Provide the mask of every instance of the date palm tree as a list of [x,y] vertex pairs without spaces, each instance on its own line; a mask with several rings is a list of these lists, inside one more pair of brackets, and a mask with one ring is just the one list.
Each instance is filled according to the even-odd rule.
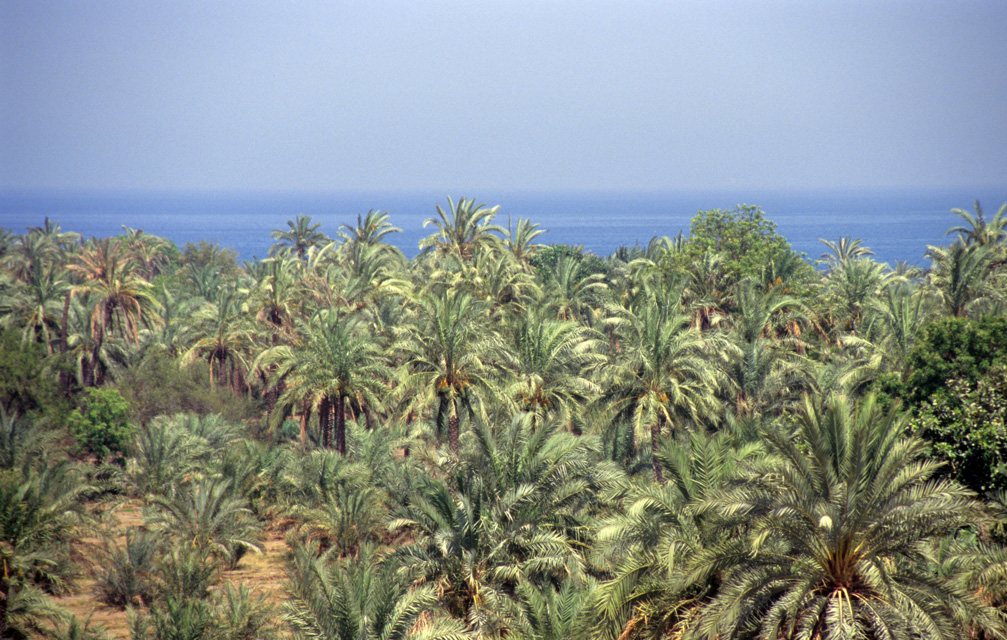
[[[279,345],[263,353],[259,359],[268,365],[275,365],[277,378],[285,381],[286,390],[280,400],[282,405],[302,405],[302,427],[306,428],[306,411],[315,411],[319,417],[323,446],[333,445],[340,455],[346,455],[346,411],[351,407],[358,411],[373,411],[381,406],[381,396],[389,390],[385,381],[391,377],[391,371],[385,363],[378,344],[362,327],[360,318],[332,309],[320,312],[307,322],[298,322],[300,342],[293,346]],[[334,416],[334,433],[330,428]],[[302,439],[306,436],[302,428]]]
[[[623,345],[611,384],[612,408],[615,413],[629,412],[637,434],[649,432],[652,452],[658,451],[667,425],[673,425],[683,416],[696,420],[709,413],[716,404],[715,392],[720,387],[719,372],[704,355],[705,343],[698,330],[691,327],[691,318],[681,314],[667,315],[655,305],[646,305],[637,313],[627,315]],[[658,458],[653,456],[654,481],[663,483],[663,471]]]
[[270,233],[270,237],[278,241],[269,250],[270,256],[277,256],[286,251],[294,253],[300,259],[304,258],[309,248],[313,246],[322,246],[328,243],[329,239],[322,232],[318,231],[322,223],[311,224],[311,216],[299,215],[296,218],[287,222],[288,230],[275,229]]
[[144,523],[152,530],[176,537],[184,543],[202,552],[211,554],[234,568],[247,551],[261,551],[259,544],[261,525],[254,519],[245,499],[235,495],[230,481],[204,477],[204,480],[177,487],[169,495],[152,495],[148,498],[153,509]]
[[564,423],[569,423],[578,412],[578,408],[590,403],[602,390],[591,378],[590,373],[608,361],[601,352],[602,343],[600,336],[575,322],[544,317],[542,312],[530,310],[525,317],[517,321],[512,328],[510,347],[514,372],[507,390],[507,395],[516,402],[518,408],[532,414],[536,423],[553,414]]
[[506,234],[506,229],[491,223],[499,210],[499,206],[488,207],[484,204],[476,204],[474,199],[460,198],[457,204],[449,197],[447,210],[442,209],[440,205],[436,205],[437,217],[425,219],[423,226],[432,225],[437,228],[437,232],[420,241],[420,249],[425,252],[435,249],[440,253],[452,253],[463,260],[469,260],[481,249],[499,241],[499,237],[492,234]]
[[1007,203],[1002,205],[992,220],[987,220],[979,201],[975,199],[974,206],[974,214],[957,208],[950,211],[964,220],[964,225],[953,227],[947,231],[946,236],[957,232],[967,245],[976,244],[984,246],[992,246],[1007,240]]
[[289,597],[282,610],[282,619],[291,629],[295,640],[408,640],[414,638],[429,640],[464,640],[469,637],[460,623],[440,616],[432,617],[438,607],[438,594],[432,585],[411,587],[393,564],[383,561],[373,549],[365,548],[354,562],[338,562],[330,551],[317,557],[314,549],[296,546],[288,573],[287,589]]
[[997,254],[990,247],[980,244],[967,244],[959,240],[947,248],[928,246],[927,256],[932,260],[932,268],[930,274],[930,282],[938,294],[945,312],[954,317],[964,317],[973,309],[998,297],[998,292],[991,282]]
[[[86,294],[91,305],[90,324],[93,342],[92,363],[98,360],[106,335],[115,334],[138,341],[139,327],[152,317],[147,312],[159,304],[153,295],[151,284],[135,273],[135,263],[128,257],[126,245],[118,239],[107,239],[97,241],[82,249],[78,256],[78,262],[70,264],[67,268],[82,280],[71,290],[75,294]],[[92,373],[83,383],[88,386],[94,386],[93,366]]]
[[218,291],[214,301],[206,303],[192,315],[193,336],[195,341],[182,357],[182,363],[190,363],[198,359],[205,359],[209,366],[209,385],[231,386],[236,393],[241,391],[249,368],[249,356],[255,337],[255,332],[249,317],[242,311],[243,297],[234,287],[225,287]]
[[1004,637],[1006,616],[954,582],[937,576],[931,560],[938,544],[982,516],[971,494],[953,481],[934,477],[940,464],[925,458],[925,443],[905,435],[906,416],[896,409],[883,413],[871,397],[854,406],[842,396],[833,396],[820,406],[808,399],[795,431],[771,429],[764,434],[771,453],[742,475],[742,481],[724,487],[699,506],[696,513],[719,514],[729,535],[722,543],[698,553],[693,560],[689,583],[717,581],[720,586],[685,637],[706,639],[743,637],[763,640],[837,638],[962,638],[966,622]]
[[405,363],[400,383],[403,393],[411,395],[410,406],[417,408],[436,404],[435,420],[440,434],[446,424],[450,449],[456,456],[460,448],[460,419],[463,411],[473,414],[483,398],[489,396],[496,387],[493,375],[496,369],[492,361],[503,362],[503,342],[488,326],[483,308],[470,295],[447,288],[439,293],[428,292],[420,297],[417,320],[399,330],[393,349]]

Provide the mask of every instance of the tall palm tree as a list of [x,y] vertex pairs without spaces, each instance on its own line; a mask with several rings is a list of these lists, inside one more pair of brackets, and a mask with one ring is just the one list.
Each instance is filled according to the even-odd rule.
[[190,363],[198,359],[205,359],[209,366],[209,385],[231,386],[236,393],[242,390],[249,367],[249,355],[253,346],[255,332],[250,320],[242,310],[243,297],[231,286],[218,291],[214,302],[208,302],[193,314],[191,320],[195,341],[182,357],[182,363]]
[[949,315],[956,317],[964,317],[974,308],[997,297],[999,292],[992,285],[991,276],[996,265],[997,254],[990,247],[980,244],[969,244],[959,241],[946,248],[928,246],[927,256],[932,260],[930,283],[936,289],[945,310]]
[[[666,316],[655,305],[647,305],[638,313],[629,315],[623,347],[611,386],[614,395],[612,407],[615,412],[630,412],[637,434],[649,431],[652,452],[658,452],[666,425],[675,424],[681,416],[696,420],[708,414],[716,403],[715,393],[720,384],[718,371],[704,355],[705,343],[697,329],[691,327],[691,318],[681,314]],[[653,456],[654,480],[663,483],[663,471],[658,458]]]
[[311,216],[299,215],[294,219],[287,222],[289,230],[276,229],[270,233],[270,237],[278,241],[271,247],[269,252],[271,256],[276,256],[286,251],[292,251],[298,258],[303,259],[309,248],[313,246],[322,246],[328,243],[329,239],[318,230],[322,223],[311,224]]
[[532,242],[539,236],[547,232],[536,223],[531,223],[527,218],[519,218],[515,228],[508,219],[508,232],[504,243],[511,255],[523,270],[530,270],[530,261],[542,245]]
[[502,363],[502,339],[488,328],[482,307],[467,294],[445,288],[441,293],[429,292],[420,297],[417,321],[400,329],[393,347],[405,364],[402,373],[401,385],[403,392],[414,395],[410,405],[418,409],[431,403],[436,403],[435,420],[439,433],[446,424],[450,449],[456,456],[459,452],[460,422],[461,412],[474,413],[481,400],[492,393],[495,387],[493,375]]
[[835,242],[819,238],[819,241],[825,245],[829,251],[821,255],[822,259],[827,261],[833,267],[847,262],[850,260],[866,257],[875,254],[867,247],[862,245],[862,239],[853,239],[847,236],[842,236]]
[[991,631],[998,638],[1007,632],[1007,617],[974,594],[935,574],[930,558],[938,543],[976,521],[981,511],[968,491],[951,481],[934,478],[940,464],[926,459],[924,442],[905,436],[906,417],[896,409],[883,414],[871,397],[854,407],[844,397],[831,397],[820,407],[809,398],[794,432],[773,428],[764,435],[773,455],[763,458],[742,476],[743,481],[729,485],[706,500],[696,512],[720,514],[729,535],[724,542],[699,553],[693,559],[689,582],[716,580],[720,586],[685,637],[708,639],[750,637],[763,640],[837,638],[962,638],[966,622]]
[[519,409],[530,412],[539,422],[549,415],[555,415],[564,422],[570,422],[578,413],[577,409],[590,403],[602,390],[590,377],[591,372],[608,361],[601,353],[601,336],[572,321],[544,318],[541,312],[530,311],[526,316],[515,323],[510,334],[514,374],[506,392],[516,402]]
[[[259,360],[276,367],[276,377],[285,381],[286,390],[280,400],[285,405],[301,404],[302,410],[302,444],[305,437],[307,411],[318,412],[324,447],[332,443],[339,454],[346,455],[346,410],[351,407],[358,411],[373,411],[381,406],[381,396],[389,390],[385,381],[391,377],[391,371],[385,363],[378,344],[363,330],[359,318],[333,309],[319,312],[310,321],[297,323],[301,342],[293,346],[279,345],[263,353]],[[330,429],[333,412],[335,420],[334,434]]]
[[[135,273],[135,263],[128,257],[126,245],[119,240],[109,238],[95,242],[81,250],[77,263],[68,265],[68,269],[79,276],[81,282],[72,289],[74,294],[84,293],[93,304],[90,319],[90,324],[93,341],[92,363],[97,361],[106,336],[110,334],[117,334],[123,337],[131,337],[136,343],[140,326],[149,320],[147,311],[158,306],[150,283]],[[94,386],[94,378],[92,374],[84,383],[89,386]]]
[[441,253],[452,253],[464,260],[470,259],[480,250],[500,240],[494,233],[503,235],[507,231],[500,226],[491,223],[499,210],[499,206],[488,207],[484,204],[476,204],[474,199],[460,198],[457,204],[449,196],[448,201],[449,207],[447,211],[436,205],[437,218],[429,218],[424,221],[423,226],[432,225],[438,229],[436,233],[420,241],[420,249],[425,252],[435,249]]
[[363,219],[358,214],[356,227],[352,228],[347,225],[340,225],[340,234],[348,243],[353,244],[373,245],[386,242],[382,239],[388,234],[402,232],[400,228],[393,226],[389,221],[389,214],[383,211],[371,209]]
[[1002,205],[992,220],[987,220],[979,201],[975,199],[974,206],[975,215],[962,209],[955,208],[950,211],[964,220],[964,225],[953,227],[947,231],[946,236],[956,232],[964,241],[968,245],[976,244],[984,246],[990,246],[995,245],[1007,239],[1007,203]]

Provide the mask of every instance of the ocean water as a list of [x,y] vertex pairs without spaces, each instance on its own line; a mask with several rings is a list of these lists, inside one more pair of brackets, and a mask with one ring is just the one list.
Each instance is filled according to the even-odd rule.
[[[825,250],[819,238],[835,241],[841,236],[860,238],[881,262],[905,261],[925,267],[926,246],[951,242],[944,232],[961,221],[949,212],[953,207],[971,211],[977,198],[990,218],[1007,199],[1007,188],[960,188],[934,189],[685,191],[651,192],[490,192],[475,194],[478,202],[501,206],[495,222],[506,227],[509,219],[528,218],[549,232],[539,237],[540,242],[575,244],[604,257],[623,245],[646,244],[653,236],[688,234],[690,219],[699,211],[745,204],[759,205],[794,249],[817,259]],[[447,195],[428,192],[253,193],[249,192],[102,192],[0,191],[0,225],[20,234],[31,226],[41,226],[46,218],[62,223],[62,229],[100,238],[121,233],[124,226],[170,239],[179,246],[204,239],[236,250],[243,261],[266,256],[273,240],[268,236],[273,229],[287,229],[286,222],[300,214],[309,215],[325,234],[335,238],[341,224],[352,225],[370,209],[383,209],[403,232],[389,236],[390,241],[412,257],[418,252],[418,241],[434,231],[421,225],[425,219],[436,216],[435,204],[447,208]]]

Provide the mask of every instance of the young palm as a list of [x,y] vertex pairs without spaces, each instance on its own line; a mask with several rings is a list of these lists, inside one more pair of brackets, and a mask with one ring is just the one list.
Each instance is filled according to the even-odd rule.
[[717,580],[720,587],[686,637],[705,638],[750,637],[766,640],[836,638],[959,638],[967,621],[1003,637],[1005,615],[936,573],[931,557],[939,542],[976,521],[980,510],[969,493],[954,482],[934,478],[940,464],[926,459],[924,443],[904,435],[906,418],[896,410],[883,413],[870,397],[854,408],[844,397],[832,397],[820,408],[809,399],[793,433],[772,429],[765,434],[771,454],[742,476],[743,482],[725,487],[703,503],[696,513],[720,514],[732,537],[694,557],[691,582]]
[[245,553],[250,550],[261,551],[259,544],[261,525],[255,520],[247,506],[247,500],[233,494],[230,481],[208,478],[187,486],[177,487],[168,495],[155,495],[148,498],[153,508],[146,521],[152,530],[175,536],[185,544],[227,562],[231,568],[235,567]]
[[293,559],[289,569],[287,587],[289,598],[283,606],[282,618],[292,630],[296,640],[408,640],[414,638],[428,640],[463,640],[467,637],[462,626],[453,620],[430,616],[439,607],[436,589],[431,585],[411,587],[391,563],[382,563],[373,550],[364,549],[354,562],[337,562],[330,552],[317,557],[313,549],[297,546],[294,550]]

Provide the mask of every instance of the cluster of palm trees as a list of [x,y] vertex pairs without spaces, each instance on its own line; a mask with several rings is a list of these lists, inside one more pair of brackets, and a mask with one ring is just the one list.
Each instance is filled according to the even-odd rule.
[[[274,233],[270,257],[239,266],[231,252],[204,243],[184,248],[128,228],[119,237],[85,241],[49,222],[22,235],[0,232],[0,323],[42,355],[46,373],[69,399],[86,386],[120,387],[143,419],[123,468],[84,469],[79,494],[127,497],[145,504],[144,530],[109,532],[94,571],[107,603],[135,608],[133,637],[231,637],[267,637],[280,631],[252,613],[254,595],[234,587],[210,587],[259,545],[267,524],[289,530],[288,600],[281,609],[286,631],[303,638],[486,637],[713,638],[1007,638],[1007,555],[999,545],[1004,513],[994,495],[981,501],[943,474],[939,459],[908,429],[908,408],[876,400],[871,390],[884,375],[906,380],[917,337],[933,319],[1003,316],[1007,302],[1007,204],[989,221],[977,202],[947,247],[928,247],[930,270],[881,263],[857,240],[830,241],[817,269],[790,251],[740,273],[738,257],[705,246],[698,259],[691,238],[662,239],[600,259],[575,248],[536,244],[544,231],[525,219],[507,228],[493,224],[498,210],[464,198],[437,209],[419,255],[410,261],[386,240],[397,231],[386,213],[373,210],[329,239],[304,215]],[[0,637],[21,637],[51,618],[43,596],[60,592],[72,537],[88,519],[83,510],[61,510],[56,533],[22,539],[14,498],[0,506],[4,568]],[[244,427],[213,417],[148,417],[147,396],[130,392],[129,375],[153,361],[197,379],[214,398],[246,406]],[[13,496],[34,492],[56,462],[30,453],[36,440],[15,435],[60,429],[59,419],[4,401],[4,481]],[[18,618],[11,607],[29,594],[41,603],[36,616]]]

